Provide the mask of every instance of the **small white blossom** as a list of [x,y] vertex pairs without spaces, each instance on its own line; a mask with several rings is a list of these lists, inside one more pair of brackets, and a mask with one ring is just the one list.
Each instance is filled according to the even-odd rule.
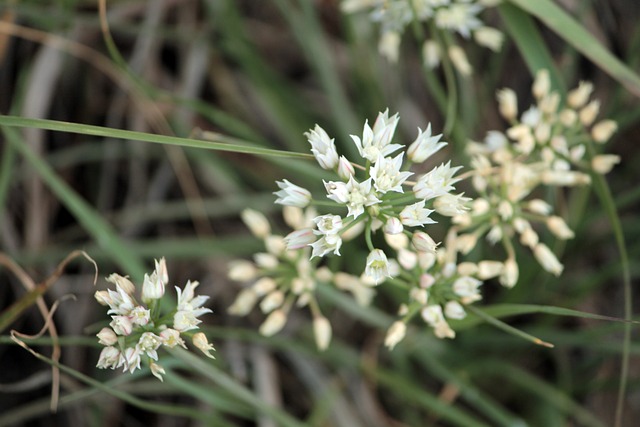
[[379,113],[372,130],[366,122],[364,126],[362,140],[359,136],[350,135],[360,154],[363,158],[373,162],[377,161],[379,157],[386,157],[404,146],[390,143],[395,131],[399,118],[397,113],[391,117],[388,116],[388,109],[384,112]]
[[332,333],[332,329],[330,324],[327,318],[323,316],[315,316],[313,322],[313,327],[315,339],[317,347],[321,352],[327,349],[331,340]]
[[432,219],[428,216],[434,211],[425,208],[425,199],[418,202],[407,206],[401,211],[399,216],[401,221],[405,226],[416,227],[423,226],[427,224],[437,223]]
[[419,178],[413,190],[417,198],[426,200],[441,196],[455,189],[454,184],[461,180],[458,178],[454,178],[455,173],[462,167],[451,167],[449,162],[446,164],[442,164]]
[[116,333],[110,328],[105,327],[96,335],[99,339],[99,344],[106,346],[112,346],[117,343],[118,339]]
[[115,369],[120,359],[121,355],[120,351],[115,347],[111,346],[106,346],[108,347],[103,348],[100,354],[98,362],[96,367],[100,369],[106,369],[108,368]]
[[450,319],[462,319],[466,317],[466,313],[464,309],[461,304],[456,301],[450,301],[445,304],[445,316]]
[[379,157],[375,164],[370,169],[370,175],[374,182],[374,187],[381,193],[385,193],[390,191],[403,193],[402,184],[414,173],[410,172],[401,172],[400,169],[402,166],[404,153],[401,153],[394,158],[386,157]]
[[328,195],[327,197],[341,204],[345,204],[348,209],[348,216],[351,216],[355,219],[364,212],[364,207],[373,205],[379,203],[380,201],[372,190],[372,177],[359,184],[352,176],[346,184],[341,182],[325,182],[325,187],[327,190]]
[[367,258],[366,265],[365,274],[372,279],[377,284],[384,280],[386,277],[390,277],[389,270],[389,263],[385,254],[382,250],[378,249],[373,249],[370,253]]
[[417,163],[422,163],[445,146],[448,144],[445,142],[439,142],[442,134],[432,136],[431,126],[430,122],[424,132],[418,128],[419,134],[415,141],[411,144],[407,150],[407,158],[411,161]]
[[311,198],[311,193],[307,190],[292,183],[285,179],[282,181],[277,181],[276,183],[281,190],[273,193],[278,197],[275,203],[303,208],[309,205]]
[[334,139],[330,139],[327,133],[323,128],[316,124],[315,128],[304,134],[313,148],[311,150],[319,164],[324,169],[334,169],[338,163],[338,154],[335,146]]
[[201,332],[197,332],[199,333],[194,334],[192,339],[193,345],[197,348],[208,357],[212,359],[216,359],[210,352],[215,350],[214,346],[208,342],[205,334]]
[[406,334],[406,324],[401,321],[395,321],[388,330],[385,339],[384,345],[391,350],[401,341],[403,340]]
[[186,348],[184,340],[182,339],[178,330],[170,328],[168,328],[160,332],[160,336],[162,340],[162,344],[170,348],[174,348],[176,346],[180,346]]

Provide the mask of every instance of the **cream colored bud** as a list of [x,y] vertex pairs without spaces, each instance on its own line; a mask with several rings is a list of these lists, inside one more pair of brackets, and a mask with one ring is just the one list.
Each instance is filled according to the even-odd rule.
[[351,163],[345,156],[340,156],[338,164],[337,173],[341,178],[345,180],[349,180],[349,178],[355,174],[355,170],[353,165]]
[[284,293],[280,291],[272,291],[261,301],[260,306],[261,311],[266,314],[269,313],[282,305],[284,301]]
[[600,104],[599,100],[594,100],[581,109],[579,113],[579,117],[581,122],[584,126],[590,126],[595,120],[599,112]]
[[430,69],[436,68],[440,64],[441,53],[439,44],[433,40],[428,40],[423,43],[422,50],[423,61],[426,67]]
[[502,200],[499,204],[497,210],[500,216],[503,221],[506,221],[512,218],[514,213],[513,205],[508,201],[506,200]]
[[262,213],[252,209],[246,209],[241,212],[241,219],[250,230],[254,236],[263,239],[267,237],[271,232],[271,228],[268,220]]
[[482,198],[478,198],[473,201],[472,209],[474,215],[481,215],[485,214],[489,211],[491,206],[490,204],[486,199]]
[[546,143],[549,139],[551,135],[551,128],[549,124],[544,122],[535,127],[534,134],[535,138],[538,142],[538,143],[542,144]]
[[566,127],[572,127],[576,122],[577,118],[577,114],[575,110],[569,109],[565,109],[560,112],[559,118],[561,123]]
[[492,226],[486,238],[491,244],[495,244],[501,240],[503,236],[503,230],[501,225],[497,223],[497,225]]
[[166,373],[163,367],[154,362],[150,362],[150,368],[152,375],[159,379],[160,381],[164,381],[162,375]]
[[571,239],[575,236],[574,232],[569,228],[564,219],[558,216],[551,216],[546,219],[546,224],[549,229],[554,235],[560,239],[564,240]]
[[561,274],[564,268],[555,255],[545,244],[539,243],[534,249],[534,255],[543,268],[547,271],[557,276]]
[[545,216],[549,215],[553,209],[551,205],[543,200],[539,199],[532,199],[526,203],[526,209],[533,213],[540,215]]
[[396,63],[399,57],[399,50],[401,38],[399,33],[394,31],[385,31],[381,36],[378,45],[378,50],[381,55],[391,62]]
[[444,311],[445,316],[450,319],[458,319],[456,320],[462,319],[466,317],[466,313],[463,307],[459,302],[455,301],[450,301],[445,304]]
[[95,298],[99,304],[105,306],[109,305],[113,302],[111,297],[110,296],[108,291],[96,291],[94,295]]
[[129,295],[133,295],[135,292],[135,286],[127,277],[114,273],[106,278],[107,282],[109,282],[115,285]]
[[426,273],[425,273],[420,276],[419,283],[420,287],[425,288],[423,289],[428,289],[435,284],[435,279],[433,275]]
[[397,321],[392,324],[387,333],[385,339],[384,345],[391,350],[401,341],[403,340],[406,334],[406,324],[401,321]]
[[391,217],[389,218],[388,218],[383,228],[384,233],[391,235],[393,235],[402,234],[403,230],[403,225],[399,218],[395,217]]
[[345,231],[341,233],[341,237],[343,241],[348,241],[353,239],[360,235],[364,230],[365,228],[365,221],[360,221],[354,226],[352,226]]
[[257,272],[254,264],[249,261],[243,260],[237,260],[230,262],[229,267],[228,276],[231,280],[238,281],[248,281],[254,279],[256,276]]
[[304,228],[305,220],[304,209],[294,206],[283,206],[283,216],[285,223],[294,229]]
[[327,349],[330,343],[332,335],[332,329],[330,323],[326,317],[322,316],[315,316],[313,322],[313,326],[315,339],[317,348],[321,351],[323,351]]
[[287,315],[284,311],[279,309],[272,312],[261,325],[259,329],[259,333],[264,336],[268,337],[274,335],[279,332],[283,328],[285,324],[287,319]]
[[397,251],[404,249],[408,247],[409,241],[408,237],[404,233],[398,234],[390,234],[384,233],[385,240],[389,246]]
[[464,234],[459,236],[456,240],[456,247],[458,251],[465,255],[472,251],[475,247],[477,243],[477,235],[471,233],[469,234]]
[[436,249],[438,245],[427,233],[417,231],[413,234],[412,241],[413,246],[416,250],[420,252],[435,253]]
[[504,267],[504,263],[497,261],[485,260],[478,263],[478,276],[481,280],[485,280],[499,276],[502,272]]
[[561,170],[545,170],[542,174],[542,182],[547,185],[571,186],[591,184],[590,176],[580,172]]
[[446,321],[442,321],[437,323],[433,326],[434,330],[435,337],[442,339],[447,338],[451,339],[455,338],[455,332],[449,325]]
[[478,265],[474,263],[470,262],[462,262],[457,265],[457,270],[460,275],[465,276],[470,276],[475,275],[478,271]]
[[512,288],[517,283],[519,275],[519,269],[516,260],[510,256],[504,263],[504,267],[500,276],[499,280],[502,285],[508,288]]
[[545,97],[549,93],[550,89],[550,79],[548,70],[542,69],[537,72],[532,88],[532,92],[536,99],[541,99]]
[[96,335],[99,339],[99,344],[106,346],[112,346],[117,343],[118,339],[116,333],[110,328],[105,327]]
[[544,114],[549,115],[553,115],[557,112],[560,102],[560,97],[558,93],[554,92],[549,94],[540,100],[539,107],[540,111]]
[[277,257],[272,254],[268,253],[258,253],[254,255],[254,260],[257,266],[261,268],[268,269],[274,269],[278,267],[279,261]]
[[258,297],[256,293],[251,289],[243,289],[238,295],[235,300],[233,304],[227,309],[228,313],[234,315],[239,316],[243,316],[247,314],[252,310],[256,303]]
[[477,43],[480,45],[488,48],[497,53],[501,48],[503,42],[504,36],[500,31],[494,28],[490,27],[481,27],[474,31],[474,37]]
[[328,282],[332,281],[334,276],[331,270],[326,266],[322,266],[318,268],[317,269],[315,275],[316,279],[321,282]]
[[400,249],[398,253],[398,261],[401,266],[406,270],[412,270],[416,266],[418,261],[418,257],[416,253],[406,249]]
[[193,345],[201,351],[208,357],[212,359],[216,359],[209,351],[216,351],[212,344],[209,343],[207,339],[205,333],[199,332],[194,334],[192,339]]
[[426,305],[426,304],[428,300],[428,293],[426,289],[418,288],[415,287],[410,290],[409,294],[410,298],[411,299],[417,302],[422,305]]
[[523,230],[520,234],[520,242],[524,245],[529,247],[533,249],[537,245],[539,241],[539,237],[537,233],[530,227]]
[[269,253],[278,256],[283,254],[287,250],[287,246],[285,241],[283,237],[278,235],[269,235],[264,239],[265,247]]
[[586,152],[586,146],[581,144],[573,147],[570,149],[569,156],[572,161],[576,163],[580,162]]
[[593,84],[589,82],[581,81],[578,87],[570,91],[567,97],[567,102],[570,107],[577,109],[583,107],[586,103],[591,95],[593,88]]
[[454,66],[461,75],[466,77],[472,75],[472,68],[463,49],[459,46],[455,45],[449,46],[448,54]]
[[604,143],[608,141],[616,130],[618,126],[616,122],[612,120],[606,120],[600,121],[594,125],[591,131],[591,135],[595,142],[600,143]]
[[620,163],[621,159],[619,155],[596,155],[592,160],[592,167],[595,172],[603,175],[609,173],[616,164]]
[[509,121],[515,120],[517,118],[518,110],[516,93],[512,89],[506,88],[498,91],[497,94],[497,98],[499,105],[499,109],[500,113],[503,117]]

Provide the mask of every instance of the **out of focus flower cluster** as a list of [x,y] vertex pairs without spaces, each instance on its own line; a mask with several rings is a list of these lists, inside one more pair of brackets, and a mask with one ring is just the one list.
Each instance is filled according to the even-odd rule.
[[497,52],[501,47],[504,35],[498,30],[485,24],[479,16],[486,9],[496,6],[501,0],[343,0],[341,6],[344,13],[353,13],[365,10],[370,11],[369,18],[380,26],[379,52],[389,60],[395,63],[398,59],[402,34],[408,26],[415,22],[422,24],[419,31],[427,33],[422,49],[425,64],[431,68],[436,67],[443,59],[443,54],[447,56],[462,74],[471,74],[471,68],[464,51],[459,45],[453,43],[451,35],[456,34],[465,39],[472,39],[479,45]]
[[155,270],[151,275],[145,274],[139,302],[136,298],[136,290],[134,284],[127,278],[114,273],[105,279],[116,288],[95,292],[95,298],[100,304],[109,307],[107,314],[111,315],[112,321],[97,334],[100,344],[105,346],[100,355],[97,367],[103,369],[109,368],[114,369],[122,367],[124,371],[132,373],[141,366],[143,360],[149,363],[152,374],[161,380],[165,370],[158,363],[158,351],[161,346],[172,348],[178,346],[186,348],[184,338],[191,338],[193,344],[207,356],[213,358],[210,351],[215,350],[202,332],[197,332],[200,322],[199,316],[212,311],[202,306],[209,296],[197,296],[194,292],[198,285],[197,281],[188,281],[183,289],[175,287],[177,294],[177,303],[172,310],[161,310],[160,304],[169,280],[165,261],[164,257],[155,263]]

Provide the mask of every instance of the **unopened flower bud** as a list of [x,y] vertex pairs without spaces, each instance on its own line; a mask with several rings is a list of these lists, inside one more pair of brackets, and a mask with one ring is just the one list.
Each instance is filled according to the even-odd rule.
[[128,278],[115,273],[114,273],[105,279],[109,282],[116,285],[120,289],[129,295],[133,295],[135,292],[135,286]]
[[422,252],[435,253],[436,249],[438,245],[428,234],[424,232],[419,231],[414,233],[412,239],[412,243],[414,247],[417,251]]
[[474,263],[470,262],[462,262],[457,265],[457,270],[460,275],[464,276],[468,276],[475,275],[478,271],[478,265]]
[[422,50],[423,61],[426,67],[430,69],[436,68],[439,65],[441,57],[440,48],[439,44],[433,40],[428,40],[423,43]]
[[349,160],[344,156],[340,156],[338,164],[337,173],[343,180],[348,180],[355,174],[355,170],[353,166]]
[[580,108],[585,105],[589,98],[593,90],[593,84],[589,82],[580,82],[578,87],[570,91],[567,97],[567,101],[568,105],[575,109]]
[[584,126],[590,126],[595,120],[599,112],[600,104],[599,100],[594,100],[581,109],[579,113],[579,117],[581,122]]
[[238,281],[247,281],[251,280],[255,278],[257,273],[254,264],[248,261],[244,260],[238,260],[232,261],[229,265],[229,269],[228,276],[231,280]]
[[266,269],[274,269],[278,267],[279,261],[277,257],[272,254],[268,253],[258,253],[254,255],[254,260],[257,266]]
[[569,228],[564,219],[558,216],[551,216],[546,219],[546,224],[549,229],[554,235],[560,239],[565,240],[573,238],[575,236],[573,231]]
[[406,270],[412,270],[416,266],[418,261],[418,257],[416,253],[405,249],[400,249],[398,255],[398,261],[401,266]]
[[472,251],[475,247],[477,243],[477,239],[478,239],[476,234],[471,233],[469,234],[464,234],[459,236],[456,240],[456,247],[458,251],[465,255]]
[[166,373],[164,369],[161,366],[154,362],[151,362],[149,366],[152,374],[153,375],[161,381],[163,381],[163,377],[161,376]]
[[391,235],[395,235],[400,234],[403,232],[403,225],[399,218],[395,217],[391,217],[387,219],[383,228],[384,233]]
[[100,344],[106,346],[112,346],[116,343],[118,339],[116,334],[111,328],[104,327],[97,335]]
[[550,214],[553,209],[551,205],[543,200],[539,199],[532,199],[525,204],[526,208],[531,212],[539,215],[546,216]]
[[290,227],[297,230],[304,227],[305,217],[303,209],[295,206],[283,206],[283,217],[286,224]]
[[386,31],[381,35],[378,46],[379,53],[392,63],[396,63],[398,61],[399,53],[399,48],[401,39],[399,33],[395,31]]
[[252,209],[244,209],[241,214],[241,218],[245,224],[250,230],[254,236],[263,239],[267,237],[271,232],[271,228],[268,220],[262,213]]
[[331,340],[332,334],[332,329],[330,324],[327,318],[323,316],[315,316],[313,322],[313,326],[315,339],[317,347],[321,352],[327,349]]
[[606,154],[602,155],[596,155],[592,160],[592,167],[595,172],[604,175],[611,171],[613,167],[621,161],[620,156],[616,155],[611,155]]
[[274,335],[280,331],[284,326],[286,322],[287,318],[286,313],[282,310],[279,309],[272,312],[271,313],[262,324],[259,329],[260,334],[268,337]]
[[386,243],[392,248],[398,251],[404,249],[408,247],[409,241],[408,237],[404,233],[396,234],[391,234],[385,233],[384,235]]
[[504,267],[500,276],[499,280],[502,285],[508,288],[512,288],[517,283],[519,275],[519,269],[517,263],[515,259],[510,256],[504,263]]
[[456,45],[449,46],[448,54],[454,66],[457,70],[462,76],[470,76],[472,72],[472,67],[468,61],[467,57],[464,51],[461,47]]
[[499,107],[500,114],[509,121],[513,121],[517,118],[518,110],[516,93],[512,89],[506,88],[498,91],[497,96]]
[[227,309],[228,313],[239,316],[243,316],[249,313],[255,305],[258,297],[256,293],[251,289],[243,289],[238,295],[235,300],[233,304]]
[[212,359],[216,359],[210,352],[215,350],[214,346],[208,342],[205,333],[199,332],[194,334],[192,339],[193,345],[201,351],[208,357]]
[[532,88],[532,93],[536,99],[541,99],[545,97],[549,93],[551,84],[550,82],[549,71],[545,69],[540,69],[536,74],[534,82]]
[[269,313],[275,309],[281,306],[284,301],[284,293],[280,291],[273,291],[268,294],[262,301],[260,304],[260,308],[264,314]]
[[391,350],[401,341],[403,340],[406,334],[406,324],[401,321],[397,321],[392,324],[387,333],[385,339],[384,345]]
[[534,255],[538,261],[542,266],[545,270],[557,276],[561,274],[563,270],[563,266],[557,258],[549,248],[543,243],[539,243],[534,249]]
[[502,273],[504,267],[504,263],[497,261],[485,260],[478,263],[478,277],[482,280],[490,279],[491,278],[496,277]]
[[452,319],[462,319],[466,317],[466,313],[464,309],[460,303],[456,301],[450,301],[445,304],[444,314],[447,318]]
[[595,142],[600,143],[604,143],[608,141],[616,130],[618,126],[616,122],[612,120],[603,120],[595,124],[591,130],[591,135]]
[[484,26],[486,27],[481,27],[475,30],[473,34],[476,41],[480,46],[486,47],[495,52],[499,51],[501,47],[503,42],[504,36],[500,31],[494,28]]

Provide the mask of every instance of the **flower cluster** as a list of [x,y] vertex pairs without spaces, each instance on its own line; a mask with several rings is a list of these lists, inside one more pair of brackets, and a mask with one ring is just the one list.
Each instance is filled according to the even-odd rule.
[[[541,187],[564,187],[590,184],[590,173],[606,174],[620,159],[617,155],[592,155],[594,144],[604,144],[616,129],[616,123],[608,119],[596,122],[599,106],[599,101],[589,99],[593,86],[585,81],[570,92],[563,103],[558,92],[551,91],[548,71],[542,70],[536,75],[532,90],[536,103],[518,116],[517,98],[511,88],[498,91],[499,111],[510,124],[506,132],[490,131],[483,143],[470,143],[468,148],[474,170],[472,184],[478,193],[471,210],[453,218],[460,230],[464,230],[467,243],[462,249],[465,254],[473,249],[479,237],[485,234],[491,243],[502,242],[507,253],[509,263],[515,265],[515,253],[510,240],[516,234],[521,244],[530,248],[543,268],[556,276],[561,274],[563,266],[546,244],[541,242],[533,224],[542,224],[557,238],[563,240],[574,238],[574,234],[563,218],[553,213],[553,203],[536,197]],[[515,281],[507,281],[502,284],[513,286]]]
[[161,380],[165,371],[158,363],[158,349],[162,346],[170,348],[177,346],[186,347],[183,337],[191,337],[193,344],[207,356],[213,358],[209,351],[215,350],[202,332],[196,332],[201,321],[198,317],[212,311],[202,306],[209,296],[196,296],[194,292],[199,283],[195,281],[188,281],[183,289],[176,287],[177,297],[177,304],[174,309],[166,313],[161,312],[160,301],[165,294],[165,288],[168,283],[168,274],[164,257],[155,263],[155,270],[151,275],[145,274],[140,297],[142,304],[135,299],[135,286],[128,278],[115,274],[110,275],[106,280],[115,286],[115,290],[96,291],[95,298],[100,304],[109,307],[108,313],[112,319],[108,327],[104,327],[97,335],[100,343],[105,346],[100,355],[97,367],[103,369],[109,368],[114,369],[122,367],[132,373],[139,368],[144,357],[148,361],[152,374]]
[[422,31],[428,30],[432,33],[423,45],[423,53],[425,64],[432,68],[436,67],[443,58],[443,53],[447,55],[457,69],[463,74],[470,74],[471,68],[461,47],[450,43],[446,46],[435,40],[450,40],[448,36],[442,37],[434,32],[457,34],[466,39],[473,39],[481,46],[497,51],[502,47],[503,35],[500,31],[483,23],[479,16],[485,9],[497,5],[500,0],[344,0],[341,5],[344,13],[353,13],[363,10],[370,10],[370,19],[380,25],[379,52],[389,60],[395,63],[398,59],[401,36],[407,26],[416,21],[426,24]]
[[[414,177],[411,166],[418,163],[420,170],[428,170],[422,164],[447,144],[427,126],[407,148],[393,141],[399,117],[382,111],[371,128],[366,121],[361,135],[350,136],[360,157],[355,162],[338,153],[334,140],[319,125],[305,134],[320,168],[336,173],[337,179],[322,181],[327,198],[314,199],[312,192],[287,180],[277,182],[276,203],[284,205],[285,222],[295,230],[283,237],[272,234],[269,223],[263,215],[251,210],[243,212],[243,220],[256,236],[264,240],[268,252],[255,255],[254,262],[238,261],[231,265],[230,278],[248,283],[230,309],[233,314],[246,315],[259,301],[260,308],[267,317],[259,330],[265,335],[275,334],[283,327],[292,305],[309,306],[313,315],[318,347],[324,349],[329,343],[331,328],[319,309],[314,293],[317,283],[333,283],[337,288],[352,292],[359,305],[369,305],[377,285],[387,283],[403,290],[406,294],[398,311],[399,318],[387,331],[385,345],[392,348],[404,338],[408,322],[420,316],[438,338],[455,338],[455,333],[449,321],[465,318],[469,305],[482,299],[481,291],[484,281],[493,280],[508,288],[516,285],[520,276],[513,239],[517,235],[520,242],[531,250],[543,269],[557,276],[561,274],[564,266],[538,235],[536,224],[542,224],[558,239],[571,239],[574,233],[562,217],[554,213],[554,198],[542,199],[541,187],[566,187],[589,184],[592,174],[605,173],[620,159],[616,156],[595,154],[597,146],[607,141],[616,129],[616,124],[609,120],[596,121],[598,102],[589,100],[592,86],[585,82],[568,94],[566,101],[552,91],[548,73],[542,70],[532,84],[535,103],[518,118],[517,100],[513,91],[505,88],[498,93],[499,111],[510,122],[506,132],[491,131],[482,143],[470,142],[468,146],[472,170],[464,175],[455,175],[460,168],[444,163]],[[344,242],[360,237],[369,250],[366,260],[351,262],[344,268],[363,272],[358,276],[341,271],[339,263],[328,263],[334,271],[320,264],[325,256],[340,256]],[[492,244],[501,243],[507,256],[502,260],[491,251],[465,259],[484,237]],[[435,242],[428,226],[436,222],[431,216],[434,212],[450,219],[439,225],[446,227],[444,243]],[[468,176],[477,195],[472,199],[456,191],[455,185]],[[326,208],[330,213],[318,214],[316,207]]]

